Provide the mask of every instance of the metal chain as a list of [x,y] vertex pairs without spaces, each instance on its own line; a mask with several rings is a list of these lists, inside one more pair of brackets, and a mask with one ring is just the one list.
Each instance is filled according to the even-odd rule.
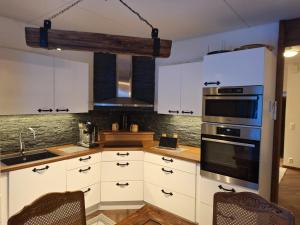
[[145,23],[153,29],[154,29],[154,26],[148,21],[140,15],[141,14],[136,11],[126,3],[122,0],[118,0],[133,13],[139,17],[139,19]]
[[48,18],[48,20],[51,20],[59,16],[67,11],[73,7],[77,5],[84,0],[76,0],[75,2],[63,9],[55,14]]
[[[145,23],[151,28],[154,29],[154,26],[147,20],[143,17],[142,18],[141,14],[136,11],[125,2],[123,0],[119,0],[121,3],[133,13],[138,16],[139,19]],[[60,11],[48,18],[48,20],[51,20],[59,16],[72,8],[77,5],[81,2],[85,0],[77,0],[70,5]]]

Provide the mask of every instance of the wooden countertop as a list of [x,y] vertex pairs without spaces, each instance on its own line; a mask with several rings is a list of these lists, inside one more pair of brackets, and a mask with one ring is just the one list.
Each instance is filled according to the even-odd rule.
[[71,153],[67,153],[59,149],[66,147],[76,146],[74,145],[66,145],[48,148],[47,149],[51,152],[59,155],[52,158],[34,161],[32,162],[18,164],[10,166],[7,166],[3,164],[0,164],[0,169],[1,173],[8,172],[40,165],[55,162],[69,159],[83,156],[97,153],[105,151],[116,151],[114,150],[120,151],[124,150],[125,152],[130,150],[135,151],[139,150],[152,153],[157,154],[163,155],[193,162],[200,162],[200,148],[188,146],[181,145],[178,147],[182,150],[179,151],[162,149],[154,146],[158,146],[158,142],[148,142],[144,143],[144,147],[138,148],[139,147],[134,148],[130,147],[126,148],[112,147],[103,147],[101,142],[99,147],[91,148],[87,148],[87,150]]

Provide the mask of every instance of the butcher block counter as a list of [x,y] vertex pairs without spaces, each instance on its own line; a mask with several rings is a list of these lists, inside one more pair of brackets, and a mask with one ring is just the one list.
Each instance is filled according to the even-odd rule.
[[44,164],[65,160],[83,156],[97,153],[105,151],[142,151],[176,158],[192,162],[200,162],[200,148],[182,145],[178,145],[178,150],[171,150],[163,149],[158,147],[158,141],[150,141],[142,142],[141,146],[136,146],[135,143],[131,144],[128,143],[128,146],[118,147],[121,145],[117,142],[109,142],[100,142],[99,147],[90,148],[86,148],[86,150],[73,152],[67,152],[63,150],[67,148],[77,146],[75,145],[66,145],[48,148],[47,150],[54,153],[58,155],[58,156],[51,158],[13,165],[9,166],[2,164],[0,168],[1,173],[27,168]]

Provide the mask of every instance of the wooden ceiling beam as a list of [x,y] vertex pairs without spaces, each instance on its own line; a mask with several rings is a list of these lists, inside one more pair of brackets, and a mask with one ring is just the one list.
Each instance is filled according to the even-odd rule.
[[[72,31],[60,30],[48,29],[48,49],[55,49],[60,48],[64,50],[84,51],[99,52],[118,54],[138,55],[147,56],[153,56],[153,38],[146,38],[123,36],[96,33],[84,32]],[[40,28],[25,27],[26,45],[36,48],[40,48]],[[168,58],[171,54],[172,40],[160,40],[160,51],[158,57],[164,58]]]

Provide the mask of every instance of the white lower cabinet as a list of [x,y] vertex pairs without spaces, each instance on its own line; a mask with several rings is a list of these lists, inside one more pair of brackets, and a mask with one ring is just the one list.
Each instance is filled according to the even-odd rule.
[[144,168],[143,164],[144,152],[142,151],[126,151],[126,148],[121,151],[113,151],[103,152],[102,158],[101,169],[101,202],[130,202],[143,201]]
[[[208,205],[213,206],[213,204],[214,194],[217,192],[227,192],[223,189],[229,190],[233,190],[236,192],[249,192],[258,193],[257,191],[250,189],[231,184],[229,184],[205,178],[200,176],[199,179],[199,187],[198,187],[200,192],[199,199],[199,201],[203,203]],[[206,194],[201,194],[204,193]]]
[[209,179],[200,175],[200,166],[198,163],[197,168],[197,176],[196,199],[196,222],[200,225],[208,225],[212,224],[213,217],[213,213],[214,195],[217,192],[226,192],[225,189],[228,190],[233,190],[236,192],[249,192],[258,193],[258,191],[239,186],[218,181]]
[[195,174],[191,174],[167,167],[162,166],[153,164],[152,163],[144,162],[144,178],[145,182],[151,183],[154,184],[158,184],[164,187],[167,187],[177,192],[182,193],[189,196],[193,198],[195,198],[195,189],[196,185]]
[[186,161],[171,157],[168,157],[156,154],[149,153],[145,153],[144,164],[144,201],[157,206],[163,209],[171,212],[191,221],[195,222],[196,193],[196,163]]
[[104,181],[117,181],[121,179],[124,180],[135,180],[142,181],[143,179],[143,161],[116,161],[114,162],[102,162],[101,167],[102,175],[101,180]]
[[65,161],[61,161],[28,168],[20,170],[9,172],[9,217],[21,210],[25,206],[31,203],[38,198],[48,193],[53,192],[66,192],[66,172]]
[[190,197],[186,195],[181,194],[169,189],[145,182],[144,187],[144,201],[156,206],[180,216],[187,219],[191,221],[195,221],[195,198]]
[[110,182],[101,182],[101,201],[104,202],[119,202],[126,201],[124,202],[133,201],[143,201],[143,181],[128,181],[120,180],[122,181]]
[[90,186],[79,189],[83,192],[84,192],[85,202],[85,207],[88,208],[92,206],[96,205],[100,203],[100,183],[97,183]]
[[196,222],[200,225],[212,225],[213,219],[213,207],[211,206],[209,206],[200,202],[197,202],[197,207],[196,218]]
[[85,207],[88,208],[92,206],[96,205],[100,203],[100,187],[101,165],[101,153],[98,153],[67,160],[66,164],[67,166],[67,173],[66,177],[67,183],[67,191],[75,191],[80,190],[84,192],[85,202]]
[[75,169],[71,170],[67,172],[67,189],[70,190],[76,190],[88,186],[92,184],[99,183],[100,181],[100,163],[98,163],[93,165],[89,165]]

